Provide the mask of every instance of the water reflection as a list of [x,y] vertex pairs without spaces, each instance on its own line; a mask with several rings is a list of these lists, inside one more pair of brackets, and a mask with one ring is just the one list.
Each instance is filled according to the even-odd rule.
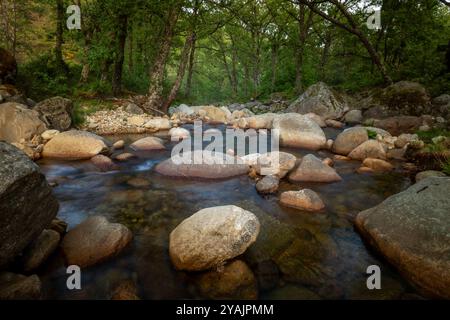
[[[163,177],[152,171],[155,165],[170,156],[170,149],[174,144],[163,134],[169,147],[167,151],[139,153],[137,158],[120,165],[120,171],[99,174],[89,162],[65,162],[44,160],[39,163],[48,180],[58,183],[54,190],[61,207],[59,215],[72,228],[88,217],[94,215],[103,215],[112,221],[123,223],[131,229],[135,236],[132,246],[116,259],[84,271],[83,276],[83,290],[79,292],[68,292],[65,288],[66,274],[61,256],[57,256],[48,263],[41,274],[48,298],[63,299],[110,299],[115,288],[125,281],[131,281],[136,284],[139,295],[145,299],[189,299],[202,298],[197,289],[196,275],[174,271],[168,255],[168,241],[170,232],[183,220],[202,208],[223,205],[235,204],[255,213],[261,221],[262,227],[258,242],[241,258],[250,266],[258,281],[260,298],[277,299],[369,299],[400,298],[402,294],[411,290],[394,271],[366,248],[353,228],[352,222],[357,213],[380,203],[387,197],[409,187],[409,179],[398,173],[371,175],[361,175],[354,173],[361,163],[350,161],[336,161],[335,168],[343,178],[342,182],[330,184],[301,183],[295,184],[283,181],[279,191],[311,188],[321,196],[328,208],[325,214],[313,214],[279,206],[277,196],[260,196],[255,189],[254,182],[247,176],[218,181],[193,181]],[[381,265],[384,275],[382,292],[369,292],[366,287],[366,268],[373,264]],[[108,138],[113,142],[123,138],[128,144],[142,136],[120,136]],[[304,156],[309,151],[285,149],[299,157]],[[330,138],[336,137],[338,130],[326,130]],[[331,155],[322,151],[315,154],[323,158]],[[225,126],[218,126],[221,131]]]

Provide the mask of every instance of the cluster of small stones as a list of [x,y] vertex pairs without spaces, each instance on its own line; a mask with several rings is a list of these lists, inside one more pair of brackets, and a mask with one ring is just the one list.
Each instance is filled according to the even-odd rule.
[[[100,135],[129,134],[138,134],[153,133],[158,131],[161,129],[155,127],[150,124],[151,120],[158,119],[168,119],[168,116],[156,117],[144,113],[140,114],[135,114],[127,112],[122,106],[114,110],[106,110],[98,111],[91,115],[87,116],[86,123],[82,128],[83,129],[94,133]],[[177,126],[177,121],[170,121],[170,126],[172,127]]]

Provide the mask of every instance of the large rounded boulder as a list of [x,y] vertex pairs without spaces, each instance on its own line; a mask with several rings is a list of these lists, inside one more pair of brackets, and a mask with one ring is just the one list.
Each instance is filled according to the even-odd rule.
[[0,104],[0,139],[10,143],[16,142],[20,142],[22,139],[28,141],[37,135],[41,135],[47,128],[44,122],[40,120],[38,112],[28,109],[27,106],[12,102],[8,103]]
[[89,159],[101,153],[107,152],[109,148],[104,139],[94,134],[84,131],[71,130],[58,134],[49,141],[45,146],[42,154],[44,158],[48,158],[68,160],[78,160]]
[[155,169],[158,173],[166,176],[182,178],[219,179],[224,179],[247,174],[249,170],[249,166],[241,161],[229,155],[221,153],[215,153],[199,150],[192,152],[186,152],[182,157],[175,156],[164,161],[157,165]]
[[33,162],[22,152],[18,149],[4,142],[0,142],[0,261],[0,268],[10,262],[19,254],[35,239],[39,236],[44,229],[50,224],[57,214],[59,206],[44,176],[40,171],[38,166]]
[[309,117],[294,113],[280,115],[273,120],[273,129],[278,130],[280,138],[280,143],[282,146],[289,147],[302,148],[314,150],[318,150],[325,146],[327,140],[325,134],[318,124],[309,118]]
[[296,156],[285,152],[274,151],[261,155],[257,158],[255,168],[258,174],[262,176],[267,176],[272,175],[276,176],[281,179],[283,178],[295,167],[297,160]]
[[61,245],[65,257],[69,265],[77,265],[82,268],[91,266],[97,264],[117,255],[125,248],[129,245],[133,237],[131,231],[123,225],[116,223],[110,223],[105,217],[99,216],[95,216],[88,219],[73,229],[65,236]]
[[170,246],[169,250],[171,259],[174,265],[178,270],[195,271],[201,271],[211,269],[221,265],[227,261],[243,254],[251,244],[255,242],[258,236],[260,228],[260,224],[257,218],[254,214],[239,207],[231,206],[214,207],[201,210],[185,220],[173,230],[170,236]]
[[72,122],[71,116],[73,108],[73,102],[68,99],[60,97],[54,97],[43,101],[37,104],[33,109],[38,112],[47,124],[48,127],[54,129],[61,131],[65,131],[70,129]]
[[320,82],[310,87],[295,101],[289,106],[288,111],[291,112],[296,112],[301,114],[314,113],[326,119],[337,119],[342,117],[349,109],[349,108],[345,100],[339,95],[328,87],[325,83]]
[[310,154],[304,157],[301,162],[297,169],[294,170],[289,176],[289,180],[293,182],[310,182],[327,183],[338,182],[342,180],[342,179],[336,171],[336,170],[324,163],[314,155]]
[[346,130],[339,134],[333,144],[332,149],[334,153],[346,156],[357,147],[363,143],[369,140],[368,132],[366,128],[362,127],[354,127]]
[[392,196],[376,207],[359,213],[356,219],[356,226],[365,239],[407,278],[424,293],[436,298],[450,299],[450,253],[449,249],[450,239],[450,200],[449,196],[450,184],[450,178],[433,177],[421,181],[400,194]]

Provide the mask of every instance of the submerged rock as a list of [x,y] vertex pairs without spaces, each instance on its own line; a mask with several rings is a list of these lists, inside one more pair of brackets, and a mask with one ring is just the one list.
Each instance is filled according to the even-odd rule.
[[298,191],[291,191],[282,193],[280,199],[280,203],[286,206],[302,210],[313,212],[318,212],[324,210],[325,206],[318,194],[313,191],[309,189],[306,189]]
[[58,247],[61,238],[59,233],[53,230],[44,230],[38,238],[34,241],[31,244],[24,252],[22,259],[24,267],[24,272],[29,272],[34,270],[40,267]]
[[257,191],[261,194],[271,194],[276,193],[279,187],[280,180],[277,176],[269,175],[260,180],[256,185],[256,187]]
[[260,155],[257,159],[256,163],[255,168],[258,174],[264,176],[268,175],[272,175],[276,176],[281,179],[285,177],[296,165],[297,159],[294,155],[284,152],[274,152],[276,151]]
[[255,300],[258,296],[258,292],[257,283],[254,275],[250,268],[242,260],[236,260],[226,265],[221,269],[208,272],[198,276],[196,283],[201,294],[204,298],[224,300],[224,299],[247,300]]
[[122,162],[124,162],[132,159],[137,157],[136,155],[129,153],[123,153],[121,154],[120,154],[116,156],[115,155],[115,160]]
[[67,233],[61,245],[63,252],[69,265],[77,265],[82,268],[92,266],[117,255],[132,241],[132,234],[130,230],[123,225],[115,223],[110,223],[105,217],[95,216],[88,219]]
[[342,181],[342,178],[337,174],[336,170],[325,164],[319,159],[315,155],[309,154],[302,159],[301,163],[289,176],[290,181],[297,182],[317,182],[326,183],[337,182]]
[[44,176],[40,171],[38,166],[33,162],[23,153],[16,148],[4,142],[0,142],[0,249],[0,267],[4,266],[13,260],[17,255],[21,253],[30,242],[38,237],[43,230],[48,226],[55,217],[58,211],[59,206],[57,200],[52,194],[52,190],[49,186]]
[[35,300],[41,298],[41,282],[37,275],[28,276],[6,272],[2,272],[4,273],[0,273],[0,300]]
[[391,171],[394,170],[394,166],[388,162],[380,159],[379,159],[368,158],[363,161],[363,166],[367,167],[377,172]]
[[53,138],[44,146],[43,155],[44,158],[48,158],[68,160],[80,160],[89,159],[101,153],[105,153],[109,149],[104,139],[94,134],[84,131],[71,130],[71,131],[62,132]]
[[251,244],[255,242],[258,236],[260,228],[259,222],[255,215],[250,212],[235,206],[224,206],[220,207],[207,208],[199,211],[184,221],[173,230],[170,236],[170,245],[169,250],[171,259],[175,267],[180,270],[193,271],[198,271],[207,270],[219,266],[228,260],[232,259],[244,253]]
[[362,212],[357,216],[356,225],[362,236],[410,281],[424,293],[439,298],[450,299],[450,256],[448,252],[448,245],[450,241],[450,199],[447,194],[450,189],[450,178],[438,178],[434,177],[423,180],[401,193],[391,197],[376,207]]
[[273,122],[273,129],[279,130],[280,140],[281,146],[289,147],[302,148],[314,150],[318,150],[325,146],[327,140],[325,134],[318,124],[308,117],[298,114],[290,113],[281,115],[275,118]]
[[91,162],[101,171],[105,172],[118,170],[119,168],[111,159],[103,155],[98,155],[92,158],[91,157]]
[[112,295],[111,300],[126,301],[131,301],[140,300],[139,296],[138,295],[138,291],[135,283],[131,280],[127,280],[119,283],[119,284],[114,290]]

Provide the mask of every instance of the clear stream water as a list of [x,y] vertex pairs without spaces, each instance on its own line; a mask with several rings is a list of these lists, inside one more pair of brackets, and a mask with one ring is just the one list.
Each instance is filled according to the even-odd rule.
[[[254,180],[246,176],[217,181],[183,180],[161,176],[152,170],[156,164],[170,157],[170,149],[174,144],[167,139],[168,151],[140,153],[138,158],[122,164],[120,171],[101,173],[90,163],[85,161],[69,162],[42,160],[38,162],[49,181],[57,182],[54,192],[60,203],[59,217],[68,223],[70,230],[91,215],[104,215],[111,221],[125,224],[134,232],[133,244],[117,257],[109,261],[82,271],[82,291],[67,291],[66,286],[67,277],[63,258],[60,252],[56,253],[39,272],[44,285],[45,299],[109,299],[115,287],[124,280],[135,281],[141,299],[196,299],[203,298],[197,293],[195,274],[175,271],[168,256],[169,234],[181,221],[203,208],[234,204],[256,213],[262,225],[258,243],[246,252],[241,259],[247,262],[259,280],[259,299],[397,299],[407,297],[415,293],[399,275],[377,255],[367,248],[353,226],[353,221],[358,212],[375,206],[388,197],[405,189],[411,184],[410,179],[400,172],[366,175],[357,174],[355,170],[360,166],[360,162],[338,161],[334,167],[343,178],[342,182],[330,184],[316,184],[310,183],[292,184],[283,180],[279,191],[298,190],[307,187],[319,193],[327,206],[326,213],[313,214],[283,207],[278,204],[278,196],[261,196],[256,192]],[[369,265],[379,265],[382,271],[382,290],[369,291],[366,286],[367,275],[366,270]],[[143,137],[140,135],[106,137],[112,142],[123,139],[128,143]],[[281,149],[297,156],[307,155],[310,151],[293,149]],[[327,136],[332,139],[338,134],[337,130],[326,129]],[[315,152],[322,158],[330,156],[326,151]],[[216,126],[223,131],[224,126]],[[192,130],[192,126],[185,127]]]

